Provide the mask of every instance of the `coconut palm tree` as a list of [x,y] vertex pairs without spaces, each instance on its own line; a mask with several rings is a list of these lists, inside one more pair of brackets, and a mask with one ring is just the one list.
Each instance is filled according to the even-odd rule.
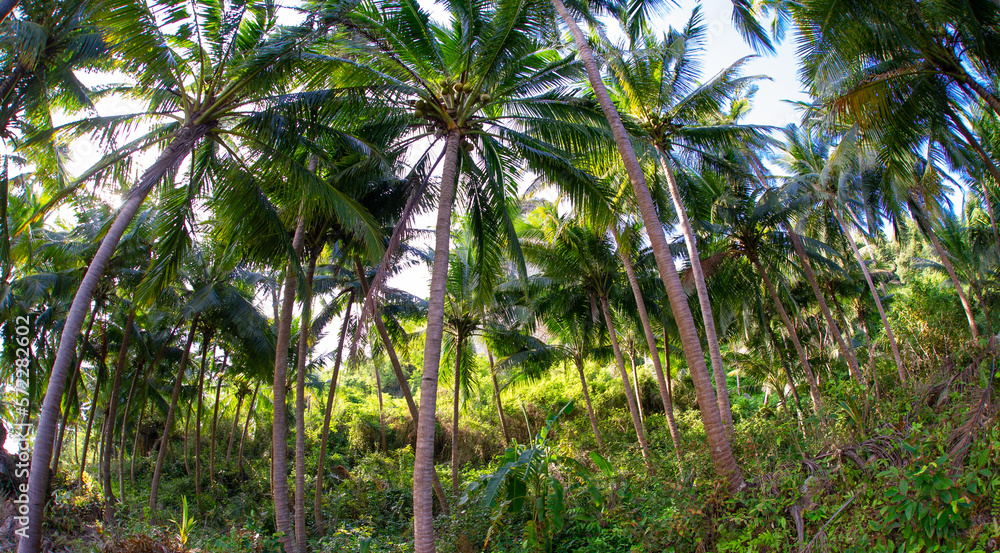
[[[142,174],[129,193],[82,280],[66,320],[38,424],[38,434],[32,462],[36,467],[48,467],[62,391],[82,324],[90,308],[92,296],[122,235],[155,185],[174,173],[191,151],[216,145],[238,162],[244,158],[235,154],[241,143],[274,156],[287,157],[276,144],[279,140],[262,141],[256,132],[274,120],[284,101],[298,101],[302,95],[285,95],[293,79],[307,73],[325,72],[341,63],[328,56],[304,55],[310,32],[299,28],[288,29],[278,25],[275,4],[265,2],[243,3],[230,7],[210,2],[170,6],[169,26],[146,3],[120,3],[103,15],[109,38],[119,45],[120,71],[138,77],[131,91],[149,101],[149,109],[143,113],[88,120],[71,126],[75,134],[94,132],[108,140],[135,121],[152,115],[163,120],[149,133],[116,150],[83,175],[83,179],[102,172],[146,147],[163,146],[157,158]],[[20,553],[38,552],[48,474],[47,469],[37,468],[29,476],[30,532],[19,544]],[[352,210],[348,203],[337,202],[337,209]],[[186,33],[191,29],[198,29],[192,37]]]
[[[629,50],[614,49],[608,59],[608,90],[625,123],[634,128],[633,134],[648,150],[640,153],[662,171],[686,245],[705,329],[706,340],[712,364],[720,413],[727,426],[732,427],[732,416],[726,379],[713,313],[701,264],[697,241],[675,174],[675,167],[698,165],[736,171],[720,153],[735,148],[752,148],[762,146],[766,141],[764,127],[739,124],[737,119],[746,102],[741,98],[761,77],[739,75],[746,58],[732,64],[704,83],[698,83],[700,75],[697,69],[706,31],[700,11],[697,7],[682,30],[670,29],[660,38],[650,34],[643,36],[640,43]],[[729,114],[724,111],[730,102],[733,106]]]
[[472,223],[482,247],[492,238],[497,247],[517,255],[517,244],[505,205],[511,174],[526,166],[540,173],[562,173],[564,184],[582,198],[594,182],[572,166],[570,156],[551,146],[554,140],[582,145],[599,134],[582,126],[558,123],[572,116],[579,122],[593,122],[573,109],[580,102],[566,89],[578,67],[571,57],[563,57],[540,42],[543,29],[537,3],[447,1],[447,24],[433,23],[427,11],[414,0],[393,0],[376,4],[364,4],[347,16],[345,24],[372,44],[375,50],[363,59],[379,88],[403,105],[411,101],[416,124],[415,138],[434,137],[444,141],[441,165],[433,265],[425,342],[414,476],[415,550],[422,553],[434,550],[432,515],[431,478],[436,396],[443,332],[451,220],[460,175],[474,212],[491,216]]
[[609,299],[612,289],[619,280],[617,256],[609,238],[597,234],[593,229],[553,215],[549,221],[543,221],[543,228],[527,229],[524,233],[526,241],[524,248],[527,259],[541,270],[543,276],[553,282],[581,288],[589,297],[591,303],[602,316],[609,335],[633,424],[647,468],[651,466],[650,454],[634,393],[626,371]]
[[[604,83],[599,65],[586,36],[579,27],[573,14],[561,0],[551,0],[561,21],[568,26],[585,68],[588,80],[614,136],[614,140],[626,172],[649,239],[654,258],[677,321],[682,344],[694,382],[716,472],[727,479],[731,491],[740,490],[744,485],[743,477],[730,448],[726,427],[719,410],[716,397],[704,360],[703,352],[698,334],[658,213],[644,173],[622,119],[613,102]],[[638,9],[637,13],[646,14],[646,10]]]

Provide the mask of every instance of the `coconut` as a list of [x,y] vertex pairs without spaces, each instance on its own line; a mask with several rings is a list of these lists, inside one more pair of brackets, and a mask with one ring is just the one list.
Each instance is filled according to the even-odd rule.
[[424,116],[426,114],[420,109],[416,109],[414,112],[414,116],[418,118],[420,118]]

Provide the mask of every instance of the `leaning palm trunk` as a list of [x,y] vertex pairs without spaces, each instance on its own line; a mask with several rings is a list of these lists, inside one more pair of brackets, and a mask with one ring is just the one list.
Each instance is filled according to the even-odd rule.
[[[114,504],[116,500],[112,487],[111,460],[113,456],[113,450],[117,412],[117,408],[123,372],[127,357],[135,315],[135,305],[133,304],[126,319],[122,341],[116,365],[108,402],[106,422],[107,428],[105,439],[102,445],[102,457],[100,471],[102,483],[104,503],[104,517],[105,523],[112,522],[114,514]],[[124,436],[124,424],[122,430]]]
[[414,549],[416,553],[433,553],[435,549],[433,523],[432,474],[435,470],[433,460],[438,376],[443,333],[444,305],[448,272],[448,260],[450,245],[450,226],[458,175],[461,132],[456,128],[450,130],[445,147],[436,224],[434,258],[427,315],[424,358],[417,427],[417,437],[415,453],[413,501],[414,507]]
[[765,287],[791,339],[802,364],[810,389],[814,412],[818,414],[822,409],[822,403],[817,383],[806,353],[795,328],[790,319],[770,278],[757,257],[753,255],[750,260],[763,280]]
[[228,466],[230,462],[232,449],[234,441],[238,428],[238,423],[245,395],[241,389],[238,393],[237,404],[235,412],[233,416],[230,434],[229,436],[226,454],[225,462]]
[[830,331],[833,335],[848,365],[852,375],[858,383],[865,387],[865,380],[859,368],[857,360],[852,349],[846,344],[838,325],[834,319],[828,305],[815,277],[800,237],[789,224],[787,231],[811,288],[824,316]]
[[39,417],[28,485],[29,507],[27,534],[19,543],[18,553],[38,553],[41,543],[41,534],[54,436],[59,415],[63,389],[73,359],[76,343],[95,290],[102,278],[117,245],[154,185],[178,167],[194,146],[211,128],[207,125],[195,125],[182,128],[154,163],[143,174],[128,195],[115,220],[102,241],[79,287],[66,317],[55,360],[50,371],[48,385]]
[[[388,356],[396,378],[415,426],[418,421],[419,413],[409,388],[409,383],[404,373],[391,339],[385,326],[380,313],[376,307],[372,316],[374,324]],[[434,492],[438,499],[441,512],[446,515],[450,514],[446,495],[442,486],[437,472],[433,471],[432,476]],[[370,286],[360,259],[355,257],[355,267],[363,295],[368,298]]]
[[586,380],[582,356],[576,354],[574,359],[581,382],[585,402],[592,427],[599,450],[604,451],[604,446],[603,439],[600,431],[594,409],[593,409]]
[[[290,508],[288,494],[287,455],[286,384],[288,353],[291,335],[291,326],[296,288],[296,278],[294,260],[289,260],[284,280],[282,301],[280,315],[277,324],[276,354],[273,381],[272,478],[273,501],[275,510],[276,530],[283,535],[280,539],[285,553],[298,553],[293,523],[290,519]],[[304,236],[304,211],[305,203],[304,198],[300,203],[295,231],[293,237],[292,246],[296,256],[301,253]]]
[[672,199],[686,243],[703,321],[716,389],[717,400],[720,414],[731,436],[733,432],[732,412],[725,369],[723,363],[711,304],[694,231],[686,212],[686,207],[677,184],[673,170],[666,158],[666,151],[658,144],[657,149],[662,159],[662,164]]
[[317,532],[321,532],[324,524],[322,512],[322,502],[323,484],[325,480],[325,463],[332,411],[342,357],[345,339],[348,328],[355,295],[351,292],[345,312],[335,359],[325,411],[317,468],[314,501],[314,521]]
[[[880,297],[879,293],[875,286],[862,256],[855,242],[848,232],[848,229],[838,209],[831,209],[839,224],[847,242],[850,246],[861,269],[873,298],[880,316],[882,322],[893,354],[899,377],[901,382],[905,383],[907,379],[906,374],[895,337],[887,318]],[[871,335],[869,335],[869,342],[871,342]],[[875,378],[874,371],[873,378]]]
[[601,308],[609,334],[618,369],[625,389],[625,394],[633,425],[637,435],[645,465],[648,471],[652,469],[649,448],[638,410],[636,398],[631,388],[628,375],[625,368],[623,358],[616,334],[615,327],[611,314],[609,303],[605,295],[601,295],[599,299]]
[[198,324],[199,317],[197,314],[192,321],[185,348],[179,363],[171,398],[171,402],[167,414],[151,485],[149,505],[149,517],[153,516],[157,509],[157,499],[158,489],[162,473],[163,464],[165,460],[167,451],[170,447],[170,435],[184,378],[187,363]]
[[[297,549],[301,552],[306,552],[305,492],[305,377],[309,347],[312,301],[312,286],[317,262],[322,249],[322,244],[317,244],[311,253],[306,274],[306,286],[301,302],[300,331],[297,351],[295,424],[296,432],[295,457],[295,536]],[[310,168],[315,172],[315,167]]]
[[612,229],[633,295],[636,302],[638,312],[652,360],[660,394],[668,421],[672,441],[676,450],[680,452],[680,438],[673,412],[672,403],[660,359],[658,350],[643,296],[628,252],[623,247],[617,230],[612,224]]
[[696,327],[660,221],[650,192],[641,168],[626,131],[602,80],[597,63],[584,35],[570,15],[562,0],[551,0],[557,11],[569,27],[586,69],[589,80],[615,137],[615,141],[629,175],[630,181],[673,312],[677,321],[682,344],[699,401],[699,405],[716,473],[726,478],[731,491],[736,491],[745,487],[741,471],[732,453],[725,424],[721,417],[712,383],[709,377]]
[[943,247],[921,207],[915,204],[915,200],[910,200],[914,202],[914,209],[911,209],[919,225],[925,234],[930,240],[939,258],[954,286],[958,294],[966,316],[970,326],[972,336],[974,340],[978,340],[979,333],[972,307],[967,295],[964,290],[947,253]]

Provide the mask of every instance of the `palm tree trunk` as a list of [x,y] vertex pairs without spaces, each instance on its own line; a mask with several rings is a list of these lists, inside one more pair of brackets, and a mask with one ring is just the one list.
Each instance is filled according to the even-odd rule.
[[[765,326],[773,344],[778,353],[780,362],[789,384],[799,412],[803,411],[801,400],[796,387],[794,379],[790,370],[790,364],[785,356],[783,344],[779,340],[768,322]],[[782,398],[784,397],[782,391]]]
[[586,379],[582,357],[578,354],[574,356],[575,364],[581,381],[583,393],[588,413],[592,427],[599,450],[604,451],[604,446],[603,439],[599,429],[597,419],[591,402]]
[[221,389],[228,358],[228,351],[223,350],[224,354],[221,368],[218,373],[213,410],[213,421],[211,429],[210,450],[210,485],[214,486],[215,465],[216,451],[216,434],[219,415],[219,408]]
[[230,462],[233,443],[238,427],[238,421],[245,395],[242,390],[238,392],[237,403],[237,407],[234,414],[227,449],[225,462],[228,466]]
[[97,374],[95,380],[93,393],[91,399],[91,404],[88,415],[88,423],[82,450],[82,455],[79,469],[78,480],[78,484],[82,485],[84,472],[85,472],[88,459],[89,447],[93,424],[98,408],[98,403],[102,381],[102,376],[106,371],[105,361],[107,354],[108,345],[107,322],[103,324],[103,333],[101,350],[97,366]]
[[[301,301],[300,330],[297,352],[296,375],[296,398],[295,417],[296,433],[295,456],[295,538],[298,551],[306,553],[305,492],[305,379],[309,347],[312,301],[313,297],[312,289],[316,265],[323,246],[320,242],[314,246],[310,256],[306,274],[306,287]],[[312,167],[313,173],[316,167]]]
[[647,470],[652,470],[649,448],[641,420],[639,416],[636,399],[633,394],[616,334],[614,322],[611,316],[610,307],[606,296],[602,295],[598,298],[609,334],[617,365],[625,390],[625,394],[627,403],[640,446],[642,454]]
[[[136,305],[133,303],[126,320],[120,350],[117,360],[108,402],[106,422],[107,428],[102,454],[100,472],[102,483],[104,503],[104,523],[113,522],[115,497],[112,487],[111,460],[113,456],[113,450],[117,413],[122,376],[127,357],[134,322]],[[124,436],[124,425],[122,431]]]
[[66,392],[66,403],[62,413],[62,417],[58,437],[54,446],[55,447],[52,465],[52,475],[57,474],[59,466],[60,458],[69,414],[71,397],[75,389],[76,383],[79,378],[82,363],[90,337],[93,326],[100,308],[101,303],[99,299],[95,305],[82,342],[81,341],[80,353],[76,361],[75,367],[71,374],[69,385]]
[[202,510],[201,503],[201,495],[202,491],[201,480],[201,454],[202,450],[201,445],[202,439],[201,425],[203,408],[204,378],[208,359],[210,351],[214,356],[214,348],[210,348],[213,333],[210,329],[206,328],[203,333],[202,348],[202,355],[198,379],[198,383],[196,392],[197,401],[195,431],[195,483],[196,503],[199,514]]
[[457,338],[454,372],[453,421],[451,451],[451,463],[452,493],[457,498],[460,486],[458,466],[459,428],[460,403],[461,391],[461,362],[464,337],[460,335]]
[[642,403],[642,396],[637,373],[636,352],[634,342],[633,344],[630,339],[630,359],[632,374],[632,380],[634,387],[634,393],[640,422],[644,424],[645,420]]
[[680,452],[680,435],[674,415],[672,407],[672,380],[671,369],[670,348],[666,328],[664,330],[664,363],[667,392],[667,399],[671,401],[666,411],[669,429],[671,433],[672,439],[676,436],[678,452],[678,456]]
[[[401,392],[406,402],[414,424],[417,425],[419,413],[409,388],[409,383],[403,371],[395,349],[377,307],[373,307],[373,321],[381,340],[390,360],[395,376],[400,386]],[[446,515],[450,514],[446,495],[440,481],[440,479],[435,469],[432,473],[432,482],[435,494],[438,499],[441,512]],[[355,256],[355,267],[363,295],[368,297],[370,288],[364,268],[359,258]]]
[[324,524],[322,509],[322,500],[323,484],[325,480],[325,462],[332,415],[332,411],[342,357],[345,339],[348,328],[355,295],[352,290],[348,299],[342,326],[325,409],[324,420],[319,451],[314,500],[314,525],[317,532],[322,532]]
[[810,389],[810,393],[813,403],[813,409],[818,415],[822,409],[822,402],[815,376],[812,370],[806,353],[800,341],[798,334],[787,313],[769,276],[756,256],[750,256],[750,260],[761,277],[768,293],[791,339],[802,364]]
[[895,337],[887,318],[880,297],[865,263],[858,248],[856,243],[850,235],[847,227],[838,209],[834,209],[831,205],[831,210],[835,216],[845,236],[846,241],[848,242],[862,271],[869,289],[872,295],[884,327],[888,341],[889,341],[896,365],[899,378],[902,383],[906,382],[906,374]]
[[140,404],[139,415],[136,425],[133,440],[133,445],[132,454],[130,458],[130,465],[129,469],[130,475],[130,483],[134,488],[135,484],[135,479],[134,472],[135,460],[138,453],[138,442],[142,426],[146,404]]
[[951,262],[948,255],[926,217],[922,207],[917,204],[915,199],[911,198],[912,207],[911,211],[924,233],[930,240],[940,260],[951,280],[958,294],[971,329],[971,333],[974,340],[978,340],[979,334],[971,304],[966,294]]
[[498,415],[505,446],[510,447],[510,439],[500,394],[500,390],[495,368],[494,359],[491,351],[488,346],[486,349],[494,393],[494,397],[498,412]]
[[248,433],[251,420],[253,415],[260,386],[260,380],[255,385],[254,393],[249,404],[245,423],[243,429],[238,451],[238,457],[237,472],[241,477],[243,473],[244,452],[244,448]]
[[380,450],[382,454],[387,453],[386,440],[385,425],[384,408],[382,388],[381,378],[378,365],[373,363],[374,374],[376,382],[376,388],[379,411],[380,439]]
[[187,415],[185,421],[183,440],[184,447],[183,452],[183,459],[187,476],[191,477],[191,471],[189,462],[190,440],[190,424],[192,416],[192,412],[193,408],[190,401],[187,402]]
[[[136,391],[139,376],[144,373],[145,366],[142,362],[139,367],[134,371],[122,417],[122,426],[121,437],[119,445],[118,466],[118,476],[119,494],[124,497],[124,466],[125,448],[127,437],[127,421],[133,402]],[[134,426],[134,432],[138,432],[138,427]]]
[[[660,394],[668,419],[673,420],[672,404],[667,383],[664,376],[662,364],[660,362],[659,353],[642,293],[631,261],[629,252],[624,248],[615,225],[611,225],[611,229],[614,236],[637,307],[638,312],[652,360]],[[680,440],[675,423],[670,425],[671,439],[676,450],[680,452]]]
[[158,158],[143,174],[128,195],[112,225],[105,235],[82,280],[66,317],[38,421],[28,486],[29,506],[27,533],[19,542],[18,553],[39,553],[45,506],[54,436],[59,415],[63,389],[73,359],[76,343],[94,293],[121,237],[134,218],[153,186],[169,173],[176,169],[196,144],[210,129],[209,125],[184,126],[174,137]]
[[445,147],[436,224],[434,259],[428,304],[424,359],[418,416],[414,472],[414,553],[435,553],[433,524],[432,475],[434,471],[433,454],[434,447],[438,375],[443,333],[444,302],[446,293],[451,219],[457,184],[459,164],[459,149],[462,138],[461,131],[456,128],[450,130]]
[[745,486],[741,471],[732,453],[725,424],[721,417],[713,387],[707,371],[699,337],[660,221],[649,189],[625,128],[601,78],[599,68],[585,36],[574,21],[561,0],[551,0],[557,11],[569,27],[584,64],[588,78],[611,128],[630,181],[671,306],[677,322],[685,355],[699,399],[699,405],[716,473],[726,478],[730,489],[733,493]]
[[[290,515],[290,507],[288,494],[287,451],[286,388],[288,353],[296,288],[296,277],[294,260],[289,260],[283,286],[283,294],[280,315],[277,325],[276,354],[273,381],[272,476],[273,498],[276,522],[276,531],[283,535],[280,537],[285,553],[299,553],[296,542],[295,530]],[[304,213],[305,199],[300,204],[292,244],[295,255],[300,255],[304,239]]]
[[799,259],[810,286],[819,305],[831,332],[847,362],[852,375],[862,387],[866,387],[865,380],[859,368],[857,360],[852,348],[848,347],[832,314],[816,279],[800,237],[789,224],[787,231],[796,254]]
[[188,360],[200,317],[196,315],[191,323],[184,351],[178,365],[178,370],[173,387],[170,405],[168,409],[153,476],[151,486],[149,505],[149,515],[151,518],[157,510],[157,497],[160,480],[162,476],[162,470],[167,451],[170,447],[170,434],[174,420]]
[[667,159],[667,154],[661,145],[656,146],[660,155],[670,193],[686,243],[703,321],[711,362],[720,414],[731,436],[733,432],[732,412],[725,370],[721,354],[712,307],[707,290],[707,285],[693,228],[687,215],[685,206],[672,168]]

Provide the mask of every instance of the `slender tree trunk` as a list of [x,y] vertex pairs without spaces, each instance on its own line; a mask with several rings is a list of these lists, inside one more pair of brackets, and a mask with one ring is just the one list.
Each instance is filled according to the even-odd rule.
[[490,367],[490,371],[494,393],[494,397],[498,412],[498,415],[503,439],[506,447],[510,447],[510,439],[500,394],[501,394],[495,368],[494,359],[491,351],[488,346],[486,349],[488,360]]
[[[283,287],[283,295],[276,342],[276,354],[273,384],[273,426],[272,431],[273,495],[277,532],[281,534],[280,540],[286,553],[299,553],[297,545],[293,522],[290,518],[290,507],[288,494],[286,394],[288,353],[296,288],[296,278],[294,260],[289,260]],[[292,244],[295,255],[300,255],[304,238],[304,212],[305,200],[300,203],[297,221]]]
[[255,385],[254,393],[249,404],[245,423],[243,429],[238,451],[238,464],[237,473],[242,476],[243,472],[244,450],[245,443],[247,438],[250,424],[253,415],[260,386],[260,380]]
[[238,394],[237,403],[237,407],[234,414],[227,449],[225,461],[228,467],[230,461],[232,448],[235,436],[239,427],[238,426],[238,421],[245,395],[242,390]]
[[[124,501],[124,467],[125,449],[127,438],[127,422],[129,414],[131,410],[139,378],[144,372],[145,367],[144,363],[140,363],[140,367],[135,370],[131,381],[125,406],[122,415],[121,438],[119,443],[118,466],[118,477],[119,493]],[[134,427],[134,431],[138,432],[138,427]]]
[[[418,410],[411,393],[408,381],[404,373],[391,339],[383,322],[381,314],[377,307],[373,307],[373,321],[381,340],[390,360],[395,376],[399,384],[413,421],[416,426],[418,420]],[[435,495],[438,499],[441,512],[446,515],[450,514],[446,493],[443,488],[436,470],[431,475]],[[359,258],[355,257],[355,267],[362,290],[362,294],[367,297],[369,293],[369,285],[364,268]]]
[[295,424],[296,433],[295,454],[295,514],[294,518],[296,545],[299,552],[306,553],[305,485],[305,387],[311,323],[312,295],[313,282],[317,261],[323,247],[322,242],[315,245],[310,255],[306,275],[306,286],[301,300],[302,310],[300,317],[300,332],[297,347]]
[[452,490],[453,496],[457,497],[460,487],[460,483],[458,466],[459,428],[460,403],[461,391],[461,362],[464,337],[460,335],[457,337],[454,373],[453,417],[451,463]]
[[[907,379],[903,363],[901,358],[896,340],[888,321],[878,292],[875,286],[862,256],[855,242],[848,232],[848,228],[843,219],[838,209],[834,209],[831,205],[831,210],[835,216],[845,236],[846,240],[850,246],[861,269],[869,289],[872,295],[883,324],[892,351],[901,383],[905,383]],[[869,342],[871,338],[869,335]]]
[[384,408],[381,379],[379,369],[377,364],[373,363],[374,374],[376,381],[376,389],[379,408],[380,441],[380,450],[383,454],[387,452],[385,427]]
[[642,396],[637,372],[636,351],[634,343],[630,343],[630,359],[632,374],[632,379],[634,386],[634,393],[636,400],[636,404],[640,422],[644,424],[645,422],[645,417],[642,405]]
[[28,485],[29,507],[27,535],[19,541],[18,553],[39,553],[40,545],[54,436],[59,415],[63,389],[73,359],[75,347],[94,292],[101,279],[124,232],[134,218],[152,187],[180,164],[195,145],[210,129],[210,125],[183,126],[157,159],[143,174],[128,195],[114,222],[104,237],[82,280],[66,317],[55,360],[52,367],[45,396],[38,421]]
[[666,328],[664,330],[664,348],[665,372],[667,392],[667,399],[671,401],[666,411],[668,424],[672,437],[676,436],[676,443],[678,450],[678,456],[680,451],[680,435],[674,415],[672,407],[672,381],[671,368],[670,349]]
[[69,385],[66,392],[65,406],[62,413],[62,418],[58,438],[53,446],[55,447],[52,465],[52,474],[55,475],[58,471],[65,431],[68,422],[68,418],[71,404],[71,397],[74,392],[80,374],[82,362],[84,357],[94,323],[97,317],[101,302],[97,300],[88,325],[80,349],[80,353],[76,360],[75,367],[71,374]]
[[627,133],[602,80],[598,65],[585,36],[571,16],[561,0],[552,0],[553,5],[570,29],[584,65],[590,82],[613,133],[633,190],[650,242],[679,330],[681,341],[699,400],[699,405],[716,473],[726,478],[731,491],[736,492],[745,486],[742,473],[732,453],[727,434],[727,428],[720,414],[715,393],[705,364],[700,341],[670,250],[649,189]]
[[202,441],[201,423],[203,416],[203,406],[204,380],[207,364],[207,360],[210,355],[214,357],[214,348],[210,346],[214,333],[210,329],[206,328],[203,333],[202,348],[202,356],[199,373],[197,389],[197,405],[195,429],[195,482],[196,504],[200,514],[202,511],[201,499],[202,489],[202,474],[201,470],[202,464],[202,449],[201,445]]
[[314,525],[318,533],[323,531],[324,521],[322,511],[322,495],[325,479],[325,462],[332,415],[333,403],[335,396],[346,334],[348,330],[352,307],[356,296],[352,290],[349,296],[341,331],[325,409],[324,420],[319,451],[314,500]]
[[173,425],[188,360],[200,317],[196,315],[191,323],[184,351],[178,365],[178,370],[173,387],[170,405],[168,409],[151,485],[148,516],[152,517],[157,510],[157,495],[163,467],[167,452],[170,447],[170,434]]
[[88,415],[88,423],[82,450],[82,455],[79,469],[78,480],[78,484],[82,486],[83,480],[83,475],[85,471],[88,460],[89,447],[93,424],[98,408],[98,404],[102,380],[101,376],[107,371],[105,364],[107,354],[108,344],[107,321],[103,326],[103,335],[100,355],[97,365],[97,374],[95,380],[94,389],[91,400],[91,404]]
[[694,231],[686,212],[686,208],[666,153],[662,146],[657,145],[670,193],[684,237],[690,259],[690,263],[703,320],[715,384],[718,404],[721,417],[727,427],[730,437],[733,433],[733,420],[725,369],[722,358],[711,304]]
[[806,353],[801,343],[796,330],[790,319],[770,278],[758,259],[754,256],[750,256],[750,260],[763,280],[766,289],[791,339],[802,364],[810,389],[810,393],[813,403],[813,409],[818,415],[822,410],[822,402],[815,376],[812,370]]
[[[783,345],[779,341],[769,323],[765,325],[776,350],[777,350],[780,362],[789,384],[799,412],[803,412],[801,400],[796,387],[794,379],[790,370],[790,365],[785,356]],[[782,391],[782,398],[784,397]]]
[[852,348],[848,347],[832,314],[816,279],[800,237],[789,224],[787,230],[797,256],[799,259],[810,286],[825,318],[829,329],[837,343],[848,365],[852,375],[858,383],[865,387],[865,380],[859,368],[857,360]]
[[187,402],[187,415],[185,420],[184,433],[184,437],[183,444],[184,442],[183,457],[186,475],[191,477],[191,472],[189,460],[189,456],[190,446],[189,442],[190,432],[190,425],[193,407],[190,401]]
[[434,540],[433,518],[432,481],[434,469],[433,457],[435,429],[437,389],[443,330],[444,305],[448,272],[448,259],[450,248],[451,219],[457,184],[459,164],[459,151],[462,135],[460,129],[454,128],[449,131],[442,170],[435,238],[434,259],[428,305],[422,379],[420,397],[414,472],[414,553],[432,553],[436,551]]
[[444,164],[441,171],[441,189],[438,198],[438,210],[434,244],[434,265],[431,275],[430,296],[427,303],[427,329],[425,333],[423,373],[420,388],[420,405],[417,423],[417,444],[413,470],[413,541],[415,553],[432,553],[436,551],[434,543],[434,522],[433,501],[431,497],[431,482],[434,469],[434,441],[437,401],[438,365],[441,361],[441,341],[444,330],[444,302],[448,277],[448,256],[451,238],[451,218],[458,178],[459,150],[462,139],[461,131],[455,128],[449,130],[445,147]]
[[[102,445],[102,457],[100,471],[102,483],[104,503],[104,518],[105,524],[114,520],[114,504],[116,500],[112,487],[111,461],[114,448],[115,424],[123,371],[126,363],[134,322],[136,305],[132,304],[126,320],[120,350],[117,360],[110,393],[108,400],[106,423],[107,429],[104,441]],[[124,425],[122,431],[124,436]]]
[[588,413],[592,427],[599,450],[604,451],[604,445],[602,435],[599,429],[598,422],[591,401],[590,397],[584,369],[584,364],[581,356],[577,353],[574,357],[575,364],[581,381],[582,389]]
[[[626,273],[637,307],[638,312],[652,360],[660,395],[669,421],[673,419],[672,403],[660,361],[656,341],[638,280],[629,253],[622,243],[616,227],[612,225],[612,230]],[[669,424],[673,444],[676,450],[680,452],[680,438],[675,424]]]
[[965,314],[969,323],[972,336],[974,340],[978,340],[979,334],[971,304],[951,261],[948,255],[926,217],[921,206],[911,197],[912,207],[911,211],[924,233],[930,240],[940,260],[951,280],[959,296]]
[[146,404],[140,405],[139,416],[136,426],[136,430],[134,433],[132,454],[130,458],[130,466],[129,470],[130,474],[130,484],[135,488],[135,478],[134,474],[135,460],[138,453],[138,442],[142,426]]
[[214,487],[216,448],[216,436],[219,414],[220,395],[228,358],[228,351],[223,350],[224,355],[221,368],[218,374],[215,393],[215,398],[213,406],[213,420],[211,429],[210,450],[210,485]]
[[637,435],[643,457],[647,470],[652,469],[649,449],[642,423],[639,416],[636,399],[631,389],[617,337],[607,298],[603,294],[599,298],[601,308],[609,334],[617,365],[625,390],[625,394],[633,425]]

